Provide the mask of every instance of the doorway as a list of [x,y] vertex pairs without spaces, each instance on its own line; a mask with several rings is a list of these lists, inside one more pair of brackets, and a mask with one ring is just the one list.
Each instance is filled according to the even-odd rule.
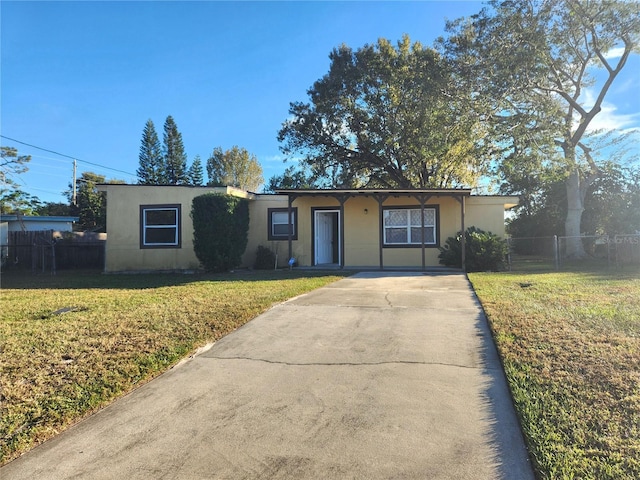
[[341,262],[341,255],[340,246],[341,242],[340,233],[340,210],[321,210],[319,209],[314,211],[314,265],[329,265],[334,264],[339,265]]

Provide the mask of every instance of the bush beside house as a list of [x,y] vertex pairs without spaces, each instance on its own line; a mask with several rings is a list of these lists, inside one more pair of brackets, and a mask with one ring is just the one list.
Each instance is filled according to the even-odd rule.
[[[473,226],[465,230],[465,261],[466,271],[472,272],[483,271],[497,271],[503,269],[508,252],[508,247],[507,242],[491,232],[486,232]],[[458,232],[455,237],[449,237],[446,241],[444,247],[440,247],[439,262],[446,266],[462,268],[462,232]]]
[[256,260],[254,266],[255,269],[260,270],[266,270],[273,269],[277,268],[276,261],[276,255],[270,248],[259,245],[256,251]]
[[208,271],[219,272],[227,271],[239,266],[248,242],[249,218],[249,205],[248,200],[228,195],[206,194],[193,198],[191,216],[194,228],[194,251],[203,268]]

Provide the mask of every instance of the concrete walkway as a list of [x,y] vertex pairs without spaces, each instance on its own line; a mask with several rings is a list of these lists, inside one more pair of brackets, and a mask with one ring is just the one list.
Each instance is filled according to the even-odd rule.
[[377,273],[361,273],[277,306],[215,344],[211,349],[167,373],[62,434],[0,469],[1,479],[456,479],[534,479],[497,355],[484,316],[465,277],[461,274]]

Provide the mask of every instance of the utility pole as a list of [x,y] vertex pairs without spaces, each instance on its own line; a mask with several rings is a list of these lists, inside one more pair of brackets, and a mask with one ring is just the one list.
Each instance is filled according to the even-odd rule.
[[76,179],[77,163],[75,159],[73,161],[73,169],[72,190],[72,203],[74,206],[77,205],[76,183]]

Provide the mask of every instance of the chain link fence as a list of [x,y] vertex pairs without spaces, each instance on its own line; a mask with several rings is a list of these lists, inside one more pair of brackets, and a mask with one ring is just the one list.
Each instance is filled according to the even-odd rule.
[[[509,245],[508,266],[509,270],[518,271],[532,271],[565,270],[587,268],[603,268],[625,270],[640,270],[640,234],[626,234],[622,235],[609,235],[570,237],[566,236],[540,237],[514,237],[507,240]],[[575,255],[574,252],[584,251],[585,255]]]

